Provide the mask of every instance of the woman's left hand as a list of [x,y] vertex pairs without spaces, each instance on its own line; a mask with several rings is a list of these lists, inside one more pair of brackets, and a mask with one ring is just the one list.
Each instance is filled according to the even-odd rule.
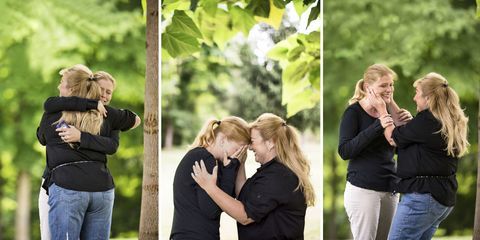
[[80,142],[81,137],[81,133],[75,126],[69,125],[69,128],[57,128],[56,130],[61,138],[64,142],[71,143]]
[[191,175],[195,182],[203,189],[208,192],[207,189],[210,189],[215,187],[216,186],[218,165],[213,168],[212,174],[209,174],[206,168],[203,160],[200,160],[200,165],[197,160],[192,168],[193,168],[193,173],[191,173]]

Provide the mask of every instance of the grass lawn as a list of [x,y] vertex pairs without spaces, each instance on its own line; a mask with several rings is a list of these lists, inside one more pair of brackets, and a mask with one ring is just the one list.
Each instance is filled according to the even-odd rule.
[[[160,161],[160,184],[159,188],[160,204],[160,239],[168,239],[170,233],[173,216],[173,190],[172,190],[174,174],[178,163],[186,152],[187,148],[182,149],[162,150]],[[322,234],[320,231],[322,212],[322,202],[320,201],[322,197],[321,191],[322,177],[322,164],[319,159],[321,155],[319,142],[312,142],[304,141],[302,148],[311,163],[311,179],[315,189],[317,199],[316,206],[307,208],[305,228],[305,240],[318,240]],[[237,240],[237,236],[236,221],[222,212],[220,232],[222,240]],[[251,151],[249,151],[246,166],[247,177],[252,176],[260,165],[254,161],[254,157]]]

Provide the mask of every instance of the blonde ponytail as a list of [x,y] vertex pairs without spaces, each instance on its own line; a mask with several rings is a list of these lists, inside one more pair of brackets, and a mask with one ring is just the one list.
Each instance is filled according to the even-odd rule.
[[248,144],[250,141],[250,130],[247,122],[239,117],[234,116],[230,116],[219,120],[212,119],[207,121],[201,130],[196,137],[194,141],[191,146],[192,148],[199,147],[207,147],[214,143],[217,135],[220,132],[224,134],[227,138],[227,139],[244,144]]
[[428,107],[432,114],[441,124],[440,132],[447,145],[446,150],[449,156],[459,157],[463,156],[468,150],[469,143],[467,138],[468,130],[468,120],[460,106],[459,98],[457,94],[449,85],[447,80],[441,75],[437,73],[431,72],[424,77],[415,81],[414,83],[414,87],[419,87],[427,101]]
[[315,194],[313,186],[310,180],[310,164],[300,148],[298,134],[295,128],[287,124],[282,118],[270,113],[265,113],[258,117],[256,121],[251,124],[251,128],[257,129],[264,140],[272,139],[275,144],[275,149],[278,161],[290,169],[298,177],[299,183],[295,190],[301,190],[305,198],[307,206],[313,206],[315,202]]
[[366,93],[363,87],[364,81],[363,79],[360,79],[357,83],[355,87],[355,91],[353,96],[349,101],[349,105],[353,104],[359,101],[365,97],[366,95]]

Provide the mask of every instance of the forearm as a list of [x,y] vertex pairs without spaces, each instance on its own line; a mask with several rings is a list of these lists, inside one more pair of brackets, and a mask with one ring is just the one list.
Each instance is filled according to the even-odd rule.
[[392,125],[387,127],[384,129],[384,135],[386,139],[390,144],[390,145],[395,146],[396,146],[396,145],[392,137],[392,134],[395,127],[396,126]]
[[246,174],[245,167],[245,163],[241,163],[239,168],[238,171],[235,183],[235,192],[236,196],[238,196],[242,188],[246,181]]
[[206,189],[206,192],[221,209],[230,216],[243,225],[247,225],[255,221],[249,218],[248,217],[244,207],[243,203],[235,199],[224,192],[216,185],[210,188]]

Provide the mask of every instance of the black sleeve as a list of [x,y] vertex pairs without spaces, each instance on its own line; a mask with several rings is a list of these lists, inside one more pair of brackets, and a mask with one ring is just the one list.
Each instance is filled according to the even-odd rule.
[[107,109],[107,116],[106,120],[109,121],[112,130],[119,130],[124,131],[128,130],[134,126],[136,119],[137,115],[129,110],[122,109],[118,109],[107,106],[104,107]]
[[44,104],[44,108],[45,112],[50,113],[64,111],[85,111],[93,109],[97,109],[98,102],[97,100],[75,97],[51,97],[46,100]]
[[[199,208],[203,215],[210,219],[215,219],[219,216],[222,211],[218,205],[214,202],[206,192],[206,191],[201,188],[198,184],[195,184],[194,190],[195,190],[197,201]],[[203,159],[204,162],[207,170],[211,174],[213,170],[213,168],[216,164],[216,160],[214,159]],[[217,185],[219,185],[218,178],[217,179]]]
[[252,219],[256,222],[260,221],[272,211],[280,205],[284,204],[288,201],[289,193],[293,193],[298,183],[293,176],[287,176],[276,173],[272,173],[260,178],[258,178],[253,184],[246,196],[242,201],[243,204],[248,217]]
[[372,124],[364,130],[360,131],[359,127],[360,117],[354,109],[348,108],[343,115],[342,120],[340,126],[339,143],[338,148],[338,152],[342,159],[346,160],[351,159],[355,157],[365,149],[369,144],[374,139],[381,134],[383,134],[383,127],[382,127],[379,119],[376,119],[373,124]]
[[426,125],[423,115],[419,114],[406,124],[402,126],[395,128],[392,133],[392,137],[394,141],[398,148],[404,148],[412,144],[424,143],[427,139],[426,134],[431,134],[432,131],[427,131],[432,127]]
[[223,166],[223,164],[218,164],[220,165],[218,170],[219,174],[219,188],[223,190],[224,192],[233,197],[235,197],[235,182],[238,170],[239,165],[239,160],[235,158],[230,158],[231,162],[226,166]]
[[86,132],[81,132],[80,148],[88,149],[96,151],[110,155],[114,154],[117,150],[119,145],[119,132],[118,130],[114,130],[109,137],[91,134]]
[[46,113],[44,113],[40,122],[39,126],[37,127],[36,136],[37,134],[37,139],[41,145],[42,144],[44,146],[46,145],[45,130],[45,124]]

